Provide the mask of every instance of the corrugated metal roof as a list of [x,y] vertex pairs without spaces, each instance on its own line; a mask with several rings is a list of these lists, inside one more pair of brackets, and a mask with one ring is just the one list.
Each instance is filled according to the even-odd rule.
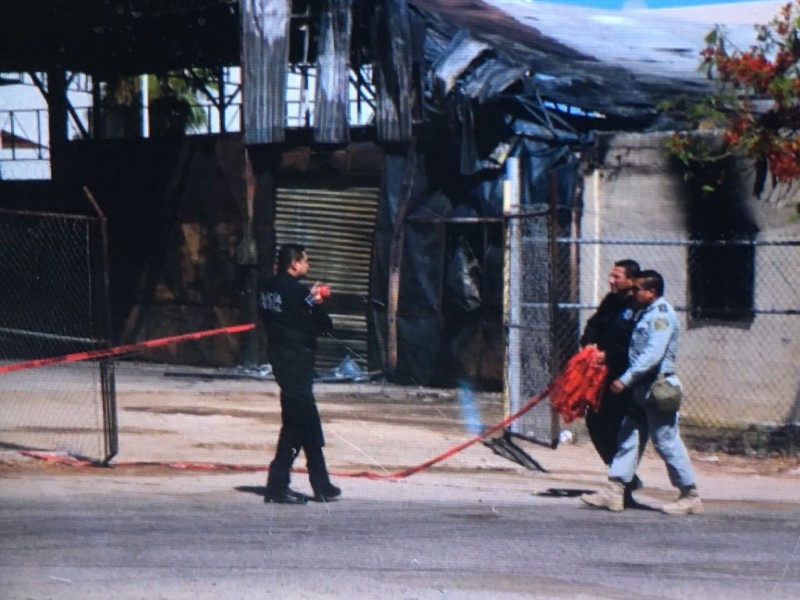
[[[535,30],[544,36],[578,52],[585,58],[576,62],[596,62],[603,66],[610,65],[621,67],[645,80],[676,79],[686,83],[703,80],[702,74],[698,73],[699,53],[705,46],[704,39],[711,27],[708,21],[691,19],[691,13],[638,10],[613,11],[575,7],[567,9],[562,5],[521,0],[484,0],[485,3],[504,11],[524,26]],[[755,42],[756,33],[751,23],[726,22],[726,16],[736,14],[738,4],[717,5],[717,22],[726,24],[733,41],[745,48]]]
[[[445,91],[453,89],[456,80],[477,64],[483,64],[482,76],[471,81],[470,97],[484,99],[491,97],[500,88],[527,73],[539,90],[553,100],[624,117],[652,111],[663,100],[682,93],[703,94],[710,86],[697,69],[704,36],[714,22],[725,23],[740,47],[746,47],[756,39],[753,23],[768,21],[781,7],[781,1],[721,4],[708,8],[608,11],[525,0],[409,0],[407,5],[399,1],[389,4],[404,13],[419,15],[428,27],[424,57],[428,65],[434,64]],[[172,68],[230,65],[238,63],[241,53],[241,8],[237,0],[203,0],[175,5],[141,0],[132,3],[121,0],[78,0],[66,4],[44,0],[16,0],[0,21],[0,38],[7,42],[0,60],[0,71],[43,71],[56,66],[100,76],[128,73],[157,72]],[[375,115],[382,140],[407,140],[410,120],[401,127],[395,120],[408,117],[406,106],[400,115]],[[352,9],[368,15],[376,5],[370,0],[353,0]],[[356,43],[366,47],[372,44],[362,30]],[[445,61],[437,62],[453,39],[456,47],[447,48]]]
[[[426,40],[426,59],[434,63],[436,73],[446,84],[443,89],[453,89],[453,72],[462,79],[462,93],[483,100],[518,79],[525,81],[550,100],[621,117],[654,114],[662,101],[681,95],[702,95],[712,90],[712,84],[699,69],[704,40],[712,25],[706,13],[647,11],[610,11],[523,0],[410,0],[432,30]],[[752,15],[754,19],[778,12],[780,2],[758,3],[717,5],[716,13],[723,22],[730,18],[726,28],[731,40],[746,48],[756,40],[754,25],[732,15]]]

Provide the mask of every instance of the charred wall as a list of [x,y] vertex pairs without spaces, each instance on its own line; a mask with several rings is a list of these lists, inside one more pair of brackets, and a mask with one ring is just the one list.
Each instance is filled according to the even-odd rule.
[[[327,308],[334,314],[337,341],[322,339],[318,364],[324,369],[340,361],[349,347],[366,356],[368,281],[375,213],[383,164],[383,152],[370,142],[355,142],[343,147],[312,146],[306,139],[291,139],[268,150],[277,156],[269,168],[274,192],[253,198],[253,180],[240,134],[229,135],[69,142],[64,171],[69,177],[58,186],[50,182],[0,182],[0,207],[25,210],[90,215],[95,213],[82,188],[87,187],[108,219],[110,266],[111,338],[117,345],[259,320],[253,308],[254,281],[271,276],[274,248],[260,247],[258,262],[246,249],[255,239],[261,247],[295,240],[306,245],[313,257],[313,276],[327,281],[335,291]],[[259,329],[250,340],[247,334],[214,337],[146,352],[145,359],[167,363],[220,366],[266,361],[266,339]],[[252,215],[255,221],[249,241],[245,235]]]
[[[245,186],[243,148],[239,136],[178,137],[166,139],[72,142],[70,156],[71,187],[76,195],[80,186],[87,186],[108,218],[111,273],[112,330],[114,338],[125,343],[218,327],[241,322],[243,274],[237,265],[236,252],[243,235]],[[150,351],[148,359],[193,364],[228,364],[236,362],[238,341],[223,335],[206,340]]]

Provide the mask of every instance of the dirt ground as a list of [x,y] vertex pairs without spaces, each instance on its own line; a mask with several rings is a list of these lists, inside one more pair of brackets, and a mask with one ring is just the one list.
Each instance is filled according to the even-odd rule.
[[[7,445],[0,452],[0,583],[3,599],[56,598],[66,600],[94,598],[187,600],[229,598],[468,600],[490,598],[494,600],[751,600],[755,598],[800,598],[800,463],[796,457],[756,459],[692,451],[706,514],[684,518],[662,515],[657,508],[675,497],[660,459],[648,450],[639,472],[646,486],[635,494],[640,508],[612,514],[584,507],[577,496],[603,485],[607,476],[580,423],[569,425],[574,440],[555,449],[520,441],[519,445],[542,469],[530,470],[477,443],[405,479],[369,479],[364,472],[385,476],[424,463],[469,439],[454,391],[398,387],[374,383],[326,383],[315,386],[327,439],[326,454],[334,480],[344,491],[341,501],[300,507],[265,504],[262,499],[267,468],[281,424],[275,381],[238,377],[219,377],[219,373],[122,363],[116,368],[120,451],[108,468],[56,462],[42,458],[70,458],[66,452],[42,452],[37,459]],[[500,394],[476,395],[482,423],[488,427],[504,418]],[[63,451],[78,434],[57,422],[47,428],[19,427],[15,434],[62,438]],[[310,492],[304,472],[293,477],[294,488]],[[7,408],[14,395],[2,391]],[[36,417],[35,404],[22,406]]]
[[[182,473],[263,471],[271,458],[280,424],[277,384],[269,378],[231,376],[229,372],[119,362],[116,371],[120,451],[108,469],[67,465],[26,457],[14,448],[0,451],[0,477],[14,477],[44,473],[67,476],[90,473],[101,481],[106,476],[178,476]],[[327,438],[326,453],[330,470],[341,479],[363,472],[387,475],[422,463],[473,437],[465,428],[455,390],[402,387],[375,382],[360,383],[318,383],[315,388]],[[517,444],[547,471],[531,470],[494,453],[480,442],[425,470],[429,474],[481,477],[491,473],[511,477],[537,488],[565,485],[588,489],[603,484],[606,471],[590,444],[581,421],[567,426],[573,440],[554,449],[517,440]],[[757,458],[691,451],[704,498],[722,501],[800,503],[800,456]],[[643,492],[661,496],[672,494],[663,465],[649,447],[639,471],[647,486]],[[475,395],[483,424],[488,427],[504,419],[502,395],[481,393]],[[297,487],[303,488],[305,476],[296,475]],[[264,475],[254,475],[253,480],[262,480]]]

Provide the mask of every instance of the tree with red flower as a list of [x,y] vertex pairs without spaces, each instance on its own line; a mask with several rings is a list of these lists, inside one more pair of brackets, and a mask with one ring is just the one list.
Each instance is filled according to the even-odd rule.
[[704,119],[723,129],[722,143],[710,144],[699,137],[677,132],[669,141],[670,152],[686,164],[707,162],[741,153],[754,159],[758,167],[757,194],[762,188],[768,172],[776,182],[789,182],[800,178],[800,0],[794,0],[785,5],[769,23],[756,26],[757,36],[755,45],[745,50],[737,49],[725,35],[724,29],[718,26],[706,36],[706,47],[701,53],[703,67],[709,76],[718,79],[719,88],[702,113]]

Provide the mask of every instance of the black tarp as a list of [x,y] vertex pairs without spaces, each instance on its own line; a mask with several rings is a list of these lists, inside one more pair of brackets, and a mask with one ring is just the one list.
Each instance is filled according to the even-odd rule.
[[[437,161],[426,155],[429,147],[434,156],[441,155],[441,148],[449,145],[446,139],[439,144],[425,137],[429,144],[416,150],[421,154],[403,229],[403,252],[400,270],[400,295],[397,313],[398,363],[392,378],[400,382],[422,385],[452,385],[465,376],[487,389],[501,386],[504,337],[502,322],[503,243],[503,182],[506,172],[501,168],[465,175],[455,168],[452,160]],[[578,162],[569,146],[516,137],[508,140],[513,152],[524,164],[521,188],[523,207],[549,204],[555,183],[559,221],[566,225],[574,208],[575,188],[579,179]],[[383,369],[385,360],[389,258],[407,166],[406,156],[387,156],[382,201],[377,215],[370,294],[371,369]],[[439,170],[428,178],[429,169]]]

